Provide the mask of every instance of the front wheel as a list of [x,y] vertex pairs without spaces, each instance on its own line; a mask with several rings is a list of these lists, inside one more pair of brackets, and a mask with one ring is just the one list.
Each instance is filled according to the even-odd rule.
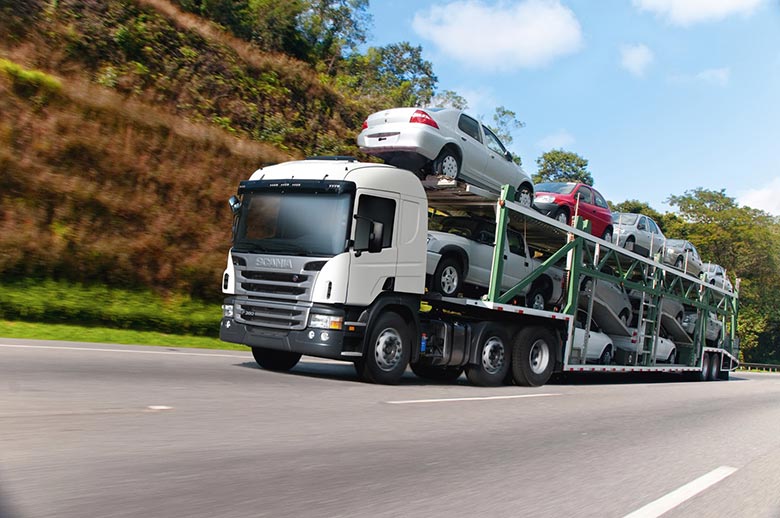
[[460,169],[460,163],[458,158],[451,149],[445,148],[440,153],[438,157],[434,161],[433,166],[434,174],[439,175],[443,175],[453,179],[458,177]]
[[544,310],[545,308],[545,304],[547,299],[545,290],[540,286],[534,286],[529,292],[526,298],[526,306],[530,308]]
[[613,357],[612,355],[612,351],[610,347],[607,347],[603,352],[600,357],[599,359],[599,363],[603,365],[610,365],[612,362]]
[[479,348],[479,354],[476,365],[467,365],[466,370],[467,379],[473,384],[479,386],[497,386],[503,384],[507,378],[511,365],[510,361],[511,353],[508,339],[504,331],[497,327],[492,326],[484,331]]
[[453,297],[457,295],[462,288],[463,270],[458,261],[451,257],[443,257],[439,263],[434,273],[432,281],[432,290],[448,297]]
[[611,228],[607,228],[602,235],[602,239],[606,241],[611,243],[613,239],[613,232]]
[[257,347],[252,347],[252,353],[254,358],[258,365],[267,370],[282,372],[288,371],[294,367],[300,360],[302,354],[285,351],[281,351]]
[[523,386],[540,386],[546,383],[552,374],[555,362],[554,354],[556,341],[552,333],[543,327],[530,326],[523,329],[518,335],[513,345],[512,368],[513,377],[516,383]]
[[553,219],[563,224],[568,225],[569,223],[569,218],[568,214],[566,210],[562,208],[560,208],[556,210],[556,211],[553,215]]
[[410,356],[412,335],[406,322],[400,315],[392,311],[388,311],[381,314],[372,325],[363,357],[358,360],[355,365],[357,372],[363,380],[373,383],[386,384],[397,384],[406,369]]
[[515,197],[515,201],[522,206],[526,207],[530,207],[532,203],[532,199],[533,195],[532,190],[528,185],[522,185],[516,190]]

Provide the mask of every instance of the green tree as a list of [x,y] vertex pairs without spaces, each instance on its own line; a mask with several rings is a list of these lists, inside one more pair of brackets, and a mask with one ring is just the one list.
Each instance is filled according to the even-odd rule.
[[591,173],[587,170],[588,160],[573,152],[558,149],[549,151],[540,156],[536,161],[538,168],[537,172],[533,177],[534,183],[549,182],[581,182],[589,185],[593,185],[593,179]]
[[371,16],[368,10],[369,0],[302,0],[306,7],[298,18],[300,31],[304,40],[308,45],[310,53],[310,61],[316,63],[324,63],[326,72],[333,73],[339,60],[343,58],[345,51],[356,52],[359,46],[365,42],[367,33],[372,20]]
[[454,91],[450,90],[444,90],[436,94],[431,100],[429,104],[431,107],[444,108],[453,108],[463,110],[468,110],[468,104],[466,99]]

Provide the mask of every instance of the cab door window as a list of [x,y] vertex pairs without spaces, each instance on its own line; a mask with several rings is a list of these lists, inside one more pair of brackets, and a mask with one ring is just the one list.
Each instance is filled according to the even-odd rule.
[[383,242],[382,247],[387,248],[391,247],[394,227],[394,222],[396,206],[395,200],[365,194],[360,196],[357,215],[383,224]]

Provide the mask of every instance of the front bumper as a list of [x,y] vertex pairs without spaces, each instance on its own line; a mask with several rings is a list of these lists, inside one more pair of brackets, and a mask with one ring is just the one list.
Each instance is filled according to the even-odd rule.
[[532,205],[534,209],[535,209],[542,214],[548,216],[552,217],[552,215],[556,212],[559,207],[556,203],[550,202],[552,203],[542,203],[534,201]]

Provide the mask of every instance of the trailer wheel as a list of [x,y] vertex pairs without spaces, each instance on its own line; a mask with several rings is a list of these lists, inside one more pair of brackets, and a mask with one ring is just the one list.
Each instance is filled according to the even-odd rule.
[[505,332],[499,328],[490,326],[483,334],[483,338],[478,350],[478,364],[466,366],[466,374],[470,383],[479,386],[497,386],[503,384],[511,367],[511,352],[510,345]]
[[555,339],[552,333],[543,327],[530,326],[521,330],[514,343],[512,361],[512,370],[514,379],[517,384],[524,386],[540,386],[546,383],[552,374],[555,362],[554,353]]
[[455,297],[462,288],[463,280],[463,269],[458,261],[450,255],[441,259],[434,273],[431,285],[433,291],[440,293],[444,296],[451,297]]
[[258,365],[267,370],[282,372],[288,371],[294,367],[300,360],[301,354],[285,351],[281,351],[257,347],[252,347],[252,353],[254,358]]
[[386,384],[397,384],[406,369],[409,361],[411,348],[411,334],[405,320],[398,314],[392,311],[388,311],[381,314],[373,324],[370,331],[365,353],[355,364],[356,371],[363,380],[373,383]]
[[432,381],[447,382],[452,382],[458,379],[462,374],[464,369],[461,367],[438,367],[427,365],[411,364],[411,369],[418,377]]
[[710,370],[709,374],[708,381],[716,381],[720,379],[721,365],[721,358],[720,354],[714,353],[710,353]]
[[695,377],[697,381],[708,381],[710,377],[711,366],[711,362],[709,353],[704,353],[702,361],[702,366],[701,370],[695,373]]

